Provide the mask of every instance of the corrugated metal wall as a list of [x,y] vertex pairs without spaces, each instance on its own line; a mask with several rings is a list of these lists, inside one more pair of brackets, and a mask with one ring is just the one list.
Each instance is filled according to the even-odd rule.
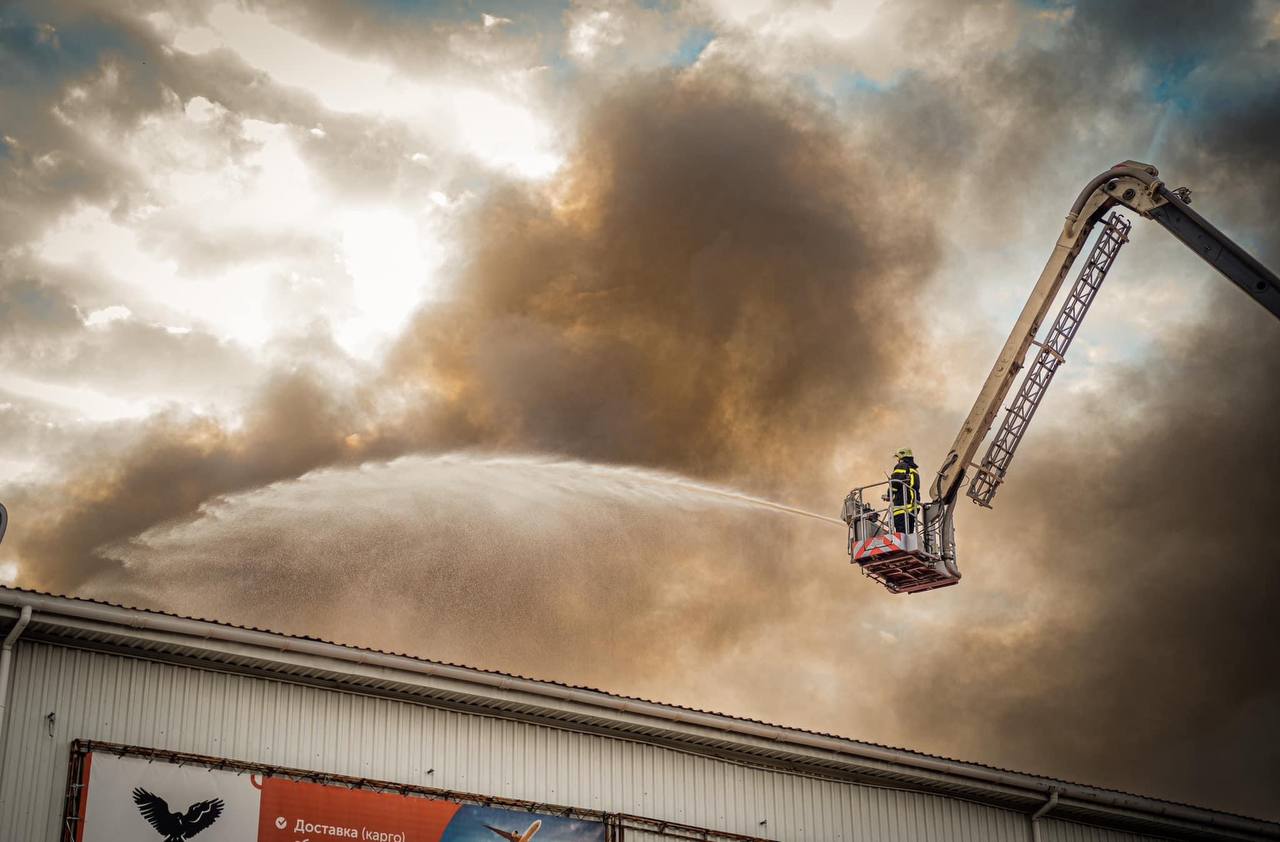
[[[813,779],[610,738],[264,679],[23,641],[15,649],[11,716],[0,773],[0,840],[57,840],[70,740],[85,738],[613,812],[624,812],[732,832],[785,840],[956,840],[960,842],[1027,842],[1030,829],[1025,815],[947,798]],[[1118,842],[1142,838],[1046,820],[1046,842]],[[646,835],[629,830],[627,842],[647,842]]]
[[1143,842],[1152,838],[1118,831],[1108,831],[1065,822],[1057,821],[1048,818],[1040,820],[1042,842]]

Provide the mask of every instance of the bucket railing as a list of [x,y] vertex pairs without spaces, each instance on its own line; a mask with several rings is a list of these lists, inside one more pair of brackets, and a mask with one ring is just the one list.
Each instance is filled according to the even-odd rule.
[[895,528],[893,499],[895,490],[900,491],[903,499],[910,499],[911,491],[902,480],[888,479],[881,482],[853,489],[846,499],[842,518],[850,527],[852,540],[862,540],[892,532],[898,532],[921,539],[924,520],[923,506],[917,504],[915,512],[907,516],[907,523],[902,525],[913,527],[900,529]]
[[938,501],[916,505],[914,510],[900,514],[895,524],[893,497],[904,500],[913,498],[904,480],[888,479],[880,482],[853,489],[845,499],[842,518],[849,526],[849,548],[851,559],[867,574],[896,592],[921,590],[953,584],[961,578],[956,561],[952,507]]

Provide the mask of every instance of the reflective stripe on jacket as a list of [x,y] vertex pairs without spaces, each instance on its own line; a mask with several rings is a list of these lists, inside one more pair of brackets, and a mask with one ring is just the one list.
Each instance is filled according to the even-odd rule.
[[917,513],[919,506],[920,479],[917,467],[913,460],[903,460],[898,462],[892,472],[891,497],[893,506],[892,514],[896,515]]

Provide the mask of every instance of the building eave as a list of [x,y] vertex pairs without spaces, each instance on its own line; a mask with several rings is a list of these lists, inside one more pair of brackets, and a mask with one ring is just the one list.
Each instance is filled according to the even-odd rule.
[[1054,791],[1059,794],[1052,817],[1126,830],[1185,838],[1218,839],[1280,839],[1280,824],[1116,791],[715,713],[611,694],[606,692],[274,632],[82,599],[0,587],[0,616],[6,624],[26,605],[32,607],[32,621],[23,638],[333,688],[349,692],[384,696],[651,743],[739,762],[784,768],[796,772],[972,800],[1021,812],[1034,813]]

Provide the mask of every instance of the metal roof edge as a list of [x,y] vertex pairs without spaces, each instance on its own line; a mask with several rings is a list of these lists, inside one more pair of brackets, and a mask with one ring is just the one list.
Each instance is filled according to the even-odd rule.
[[[81,623],[102,624],[140,642],[161,636],[192,650],[228,653],[226,645],[282,667],[296,666],[299,659],[327,664],[335,673],[368,678],[373,671],[428,677],[490,700],[496,704],[545,705],[548,714],[563,713],[567,706],[617,720],[619,726],[634,725],[637,719],[666,725],[671,733],[689,737],[689,751],[715,754],[715,748],[691,741],[695,732],[712,732],[748,747],[762,743],[844,758],[853,766],[872,768],[889,766],[920,773],[921,780],[940,779],[1008,795],[1009,789],[1042,800],[1057,791],[1060,805],[1131,826],[1138,824],[1161,830],[1210,832],[1219,838],[1280,839],[1280,824],[1213,810],[830,735],[721,714],[618,695],[603,691],[336,643],[78,597],[0,586],[0,613],[15,614],[24,605],[32,607],[33,623],[71,628]],[[223,663],[219,666],[235,671],[235,665]]]

